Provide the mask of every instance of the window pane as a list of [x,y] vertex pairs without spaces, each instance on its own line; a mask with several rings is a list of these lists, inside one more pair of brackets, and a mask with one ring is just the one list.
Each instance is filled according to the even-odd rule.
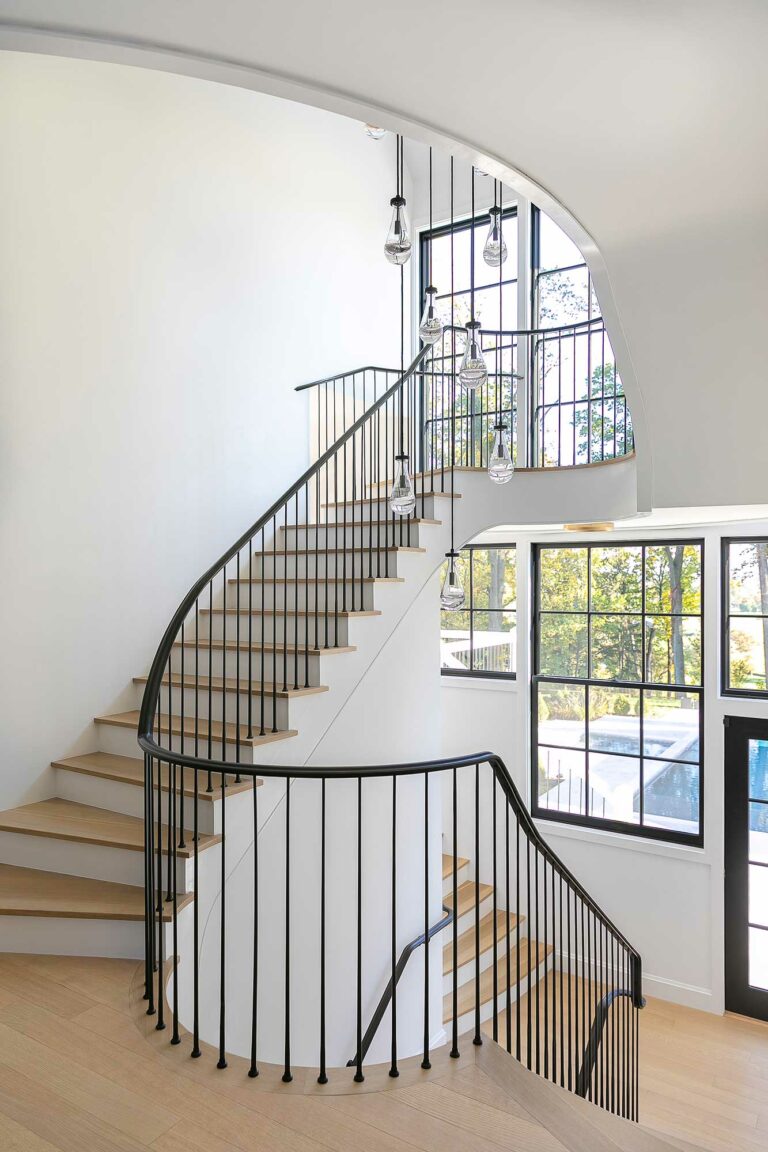
[[646,678],[649,682],[699,685],[701,681],[701,619],[690,617],[649,616],[646,620]]
[[637,801],[640,784],[640,762],[638,758],[589,753],[589,813],[596,819],[618,820],[627,823],[639,823],[639,805]]
[[441,614],[441,667],[457,670],[469,669],[471,660],[470,629],[470,615],[468,611],[452,611],[448,612],[443,610]]
[[540,744],[551,744],[584,749],[586,741],[585,726],[585,706],[586,688],[581,685],[564,685],[541,683],[538,686],[538,737]]
[[637,756],[640,752],[640,690],[590,686],[589,693],[590,721],[589,726],[589,749],[599,752],[620,753]]
[[768,619],[741,617],[743,618],[731,618],[729,630],[729,687],[755,691],[765,691],[768,686],[766,678],[766,654],[768,650]]
[[760,541],[733,543],[729,546],[729,594],[730,612],[740,614],[768,614],[768,543]]
[[586,758],[585,753],[569,749],[541,748],[538,754],[538,789],[539,805],[541,809],[585,815],[585,774]]
[[646,760],[644,764],[644,824],[654,827],[696,835],[699,827],[699,767],[693,765]]
[[622,616],[608,616],[594,615],[591,621],[591,652],[592,662],[591,675],[595,678],[609,680],[640,680],[642,676],[642,617]]
[[699,698],[695,694],[660,690],[656,691],[645,691],[643,695],[643,751],[646,756],[661,757],[666,759],[698,763],[700,756]]
[[761,803],[749,803],[749,860],[768,863],[768,805]]
[[669,612],[698,614],[701,610],[701,551],[698,545],[671,544],[647,547],[646,552],[646,611],[650,613]]
[[514,612],[488,611],[473,613],[473,670],[485,672],[506,673],[514,671],[516,664],[516,616]]
[[760,740],[749,740],[749,798],[754,799],[761,799],[768,800],[768,741]]
[[473,607],[477,609],[494,608],[514,608],[516,603],[516,573],[514,549],[490,548],[474,548],[470,552],[472,567],[472,585]]
[[748,881],[748,903],[749,909],[748,916],[751,923],[768,927],[768,868],[759,864],[751,864],[747,867],[749,872]]
[[591,549],[591,607],[593,611],[638,612],[642,611],[642,549],[638,547],[608,547]]
[[544,610],[575,611],[587,610],[587,549],[577,548],[544,548],[539,553],[540,607]]
[[768,990],[768,931],[758,928],[749,928],[749,984],[754,987]]
[[579,615],[567,615],[556,613],[547,613],[540,616],[540,635],[539,670],[544,674],[575,677],[587,677],[587,617]]

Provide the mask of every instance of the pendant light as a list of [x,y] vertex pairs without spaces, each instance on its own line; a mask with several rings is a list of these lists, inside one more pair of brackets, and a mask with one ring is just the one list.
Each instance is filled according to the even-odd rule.
[[483,251],[483,258],[486,264],[492,267],[498,267],[506,261],[508,253],[502,230],[502,208],[498,205],[496,191],[497,183],[494,179],[494,206],[489,210],[490,220],[489,230]]
[[459,370],[459,381],[466,390],[475,390],[485,384],[488,378],[487,367],[480,348],[478,337],[480,325],[475,317],[474,304],[475,255],[475,170],[472,166],[471,173],[471,216],[470,239],[470,320],[466,327],[464,355]]
[[386,133],[385,129],[375,125],[366,123],[365,126],[365,131],[369,138],[377,141],[383,138]]
[[451,155],[450,164],[450,260],[451,288],[451,338],[452,344],[451,403],[450,508],[450,533],[451,543],[450,550],[446,555],[448,566],[441,588],[441,606],[448,610],[458,610],[464,605],[465,595],[456,566],[457,553],[455,549],[454,532],[454,518],[455,434],[455,388],[456,374],[454,312],[455,308],[454,281],[454,160]]
[[[435,344],[441,339],[443,332],[443,326],[436,312],[435,307],[436,288],[430,283],[425,292],[425,305],[419,327],[419,335],[424,344],[431,346]],[[429,242],[427,246],[427,277],[431,282],[432,262],[433,196],[432,147],[429,151]]]
[[[497,338],[496,361],[496,422],[494,426],[494,438],[488,464],[488,474],[491,481],[499,486],[511,480],[514,473],[514,464],[512,459],[510,438],[502,413],[504,405],[504,383],[503,360],[504,343],[503,324],[503,284],[501,266],[504,260],[500,260],[497,265],[499,269],[498,289],[499,293],[499,330]],[[510,374],[510,408],[512,407],[511,398],[514,377]],[[497,204],[496,180],[494,181],[494,208]],[[501,184],[499,183],[498,201],[502,200]],[[501,205],[497,210],[501,214]]]
[[410,231],[406,214],[406,200],[402,194],[403,182],[403,174],[402,151],[403,147],[402,136],[398,135],[396,139],[396,194],[390,201],[393,211],[392,218],[384,247],[386,258],[393,264],[402,266],[409,260],[411,253],[411,246]]
[[[400,261],[400,268],[400,338],[401,350],[399,412],[399,451],[395,458],[394,479],[389,501],[391,511],[396,515],[402,517],[409,516],[416,508],[416,498],[413,484],[408,465],[408,455],[405,451],[404,420],[404,393],[405,317],[404,274],[404,261]],[[398,186],[402,185],[402,138],[398,136]]]

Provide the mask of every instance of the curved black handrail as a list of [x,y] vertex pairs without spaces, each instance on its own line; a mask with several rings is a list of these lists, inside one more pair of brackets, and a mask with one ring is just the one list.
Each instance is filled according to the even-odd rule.
[[[152,739],[153,723],[165,668],[175,641],[185,620],[194,607],[200,594],[225,567],[271,520],[319,474],[321,470],[372,418],[381,408],[401,390],[430,352],[430,347],[424,346],[407,369],[384,394],[367,409],[299,478],[195,583],[180,603],[163,636],[152,663],[142,699],[138,728],[141,746],[152,755],[157,755],[160,749]],[[195,766],[209,765],[205,758],[195,758]],[[146,747],[141,738],[149,742],[150,747]]]
[[597,1062],[601,1041],[609,1016],[610,1009],[614,1002],[622,998],[629,998],[635,1007],[645,1007],[645,999],[641,997],[640,1004],[636,1001],[632,990],[619,988],[609,991],[599,1002],[592,1022],[581,1065],[577,1074],[574,1089],[574,1093],[585,1098],[589,1095],[590,1086]]
[[300,392],[314,388],[326,384],[332,384],[339,380],[351,377],[366,372],[381,372],[390,373],[397,372],[399,369],[388,368],[372,365],[364,365],[346,372],[341,372],[329,377],[325,377],[317,380],[299,385],[294,388],[294,392]]

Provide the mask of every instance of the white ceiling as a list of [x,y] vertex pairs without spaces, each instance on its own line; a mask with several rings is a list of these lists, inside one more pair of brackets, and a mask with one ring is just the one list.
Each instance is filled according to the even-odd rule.
[[[155,65],[209,76],[217,73],[187,54],[245,67],[227,75],[232,82],[268,87],[250,68],[317,87],[321,105],[378,108],[378,121],[397,127],[399,116],[466,143],[527,175],[559,200],[588,231],[600,251],[644,406],[647,438],[640,448],[653,456],[654,504],[672,506],[753,504],[768,497],[765,444],[768,408],[763,328],[768,314],[768,70],[768,2],[761,0],[529,0],[477,0],[470,9],[454,0],[392,0],[386,5],[365,0],[291,0],[283,4],[228,0],[0,0],[0,45],[126,59],[95,42],[83,48],[83,36],[146,42],[176,52],[154,57]],[[13,24],[36,25],[78,35],[79,43],[20,36]]]

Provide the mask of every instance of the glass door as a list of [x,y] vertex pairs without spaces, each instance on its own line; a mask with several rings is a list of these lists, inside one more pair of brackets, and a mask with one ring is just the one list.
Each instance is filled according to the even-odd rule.
[[768,1019],[768,721],[738,717],[727,717],[725,747],[725,1006],[727,1010],[762,1019]]

